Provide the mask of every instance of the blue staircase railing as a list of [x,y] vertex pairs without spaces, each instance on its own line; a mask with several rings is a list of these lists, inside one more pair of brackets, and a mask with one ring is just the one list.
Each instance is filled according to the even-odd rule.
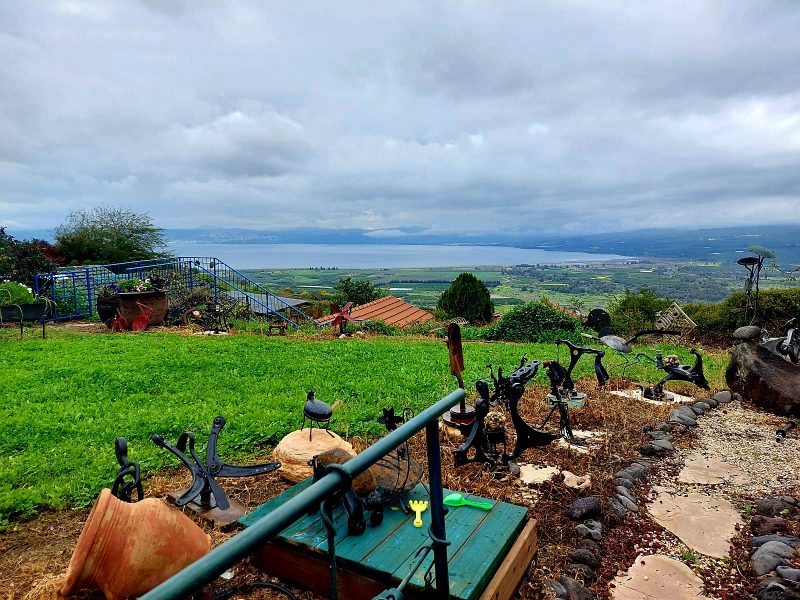
[[90,266],[78,269],[35,275],[35,289],[38,294],[45,295],[55,303],[57,309],[51,320],[63,320],[91,316],[94,309],[93,300],[100,287],[134,277],[147,278],[157,277],[166,280],[168,293],[172,296],[177,296],[181,290],[207,289],[213,296],[215,302],[242,304],[265,320],[279,320],[296,328],[308,323],[319,327],[318,322],[300,309],[274,294],[236,269],[214,257],[175,257]]

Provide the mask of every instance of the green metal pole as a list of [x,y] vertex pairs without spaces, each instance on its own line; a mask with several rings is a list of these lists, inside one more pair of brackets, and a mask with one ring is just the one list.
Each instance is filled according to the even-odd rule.
[[312,509],[317,508],[322,500],[349,484],[347,477],[353,478],[366,470],[391,451],[436,420],[465,396],[464,390],[457,389],[341,466],[341,468],[330,472],[308,488],[209,553],[141,597],[142,600],[175,600],[186,597],[214,579],[221,573],[242,560],[259,546]]

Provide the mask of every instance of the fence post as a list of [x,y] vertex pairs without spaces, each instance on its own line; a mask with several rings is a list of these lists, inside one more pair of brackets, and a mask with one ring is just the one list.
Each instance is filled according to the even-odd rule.
[[90,268],[85,268],[87,290],[88,312],[88,316],[91,318],[93,311],[93,304],[92,300],[93,296],[92,285],[90,274]]

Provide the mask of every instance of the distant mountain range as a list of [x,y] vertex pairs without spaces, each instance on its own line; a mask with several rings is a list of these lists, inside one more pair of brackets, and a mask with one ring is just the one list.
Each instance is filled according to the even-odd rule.
[[693,230],[656,229],[602,234],[542,237],[538,238],[498,234],[477,235],[457,234],[427,234],[418,230],[396,231],[391,235],[356,229],[331,230],[327,229],[301,229],[278,231],[260,231],[241,229],[167,229],[168,239],[176,242],[248,244],[304,243],[309,244],[376,244],[493,245],[605,254],[620,254],[630,256],[684,260],[720,261],[734,259],[746,254],[750,245],[766,247],[777,255],[780,263],[787,265],[800,265],[800,225],[785,226],[759,226]]
[[[783,268],[800,266],[800,225],[756,226],[693,230],[655,229],[613,233],[532,238],[528,236],[496,234],[428,234],[420,229],[407,229],[377,232],[357,229],[303,229],[264,231],[244,229],[166,229],[167,238],[174,243],[257,244],[374,244],[493,245],[605,254],[619,254],[644,258],[728,262],[745,255],[751,245],[763,246],[774,252]],[[9,229],[8,233],[20,239],[39,238],[52,240],[53,230],[26,231]]]

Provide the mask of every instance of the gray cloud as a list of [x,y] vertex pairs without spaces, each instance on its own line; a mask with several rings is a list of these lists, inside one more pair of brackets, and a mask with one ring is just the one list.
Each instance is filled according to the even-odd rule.
[[327,3],[106,2],[71,0],[37,3],[8,0],[0,7],[0,224],[37,229],[58,225],[69,210],[105,203],[149,211],[163,227],[364,227],[401,240],[402,229],[539,233],[606,231],[661,226],[695,227],[800,221],[800,71],[794,67],[800,52],[800,6],[783,2],[603,2],[472,3],[338,2],[334,12]]

